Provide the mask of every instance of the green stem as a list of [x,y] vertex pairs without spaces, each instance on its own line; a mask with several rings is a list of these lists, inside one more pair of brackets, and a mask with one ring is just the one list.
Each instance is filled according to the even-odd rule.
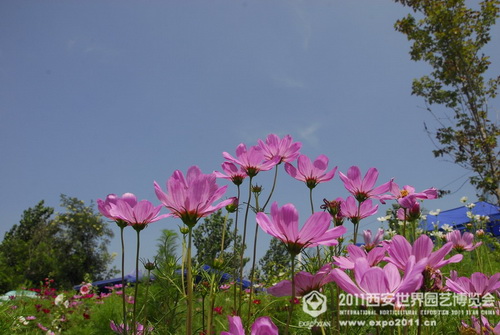
[[275,167],[275,171],[273,185],[270,193],[268,198],[265,203],[261,211],[264,211],[268,204],[270,200],[275,189],[276,183],[277,183],[278,167],[280,165],[276,165]]
[[289,331],[289,326],[291,322],[292,318],[295,300],[296,291],[294,275],[295,269],[295,255],[291,253],[291,274],[292,292],[289,311],[285,331],[285,335],[288,335]]
[[[313,188],[311,187],[309,187],[309,197],[310,201],[311,209],[312,214],[314,214],[313,194]],[[321,263],[320,248],[318,245],[316,248],[317,253],[318,269],[321,268]]]
[[151,270],[148,269],[148,276],[146,290],[144,305],[145,310],[144,313],[144,324],[143,322],[144,328],[144,335],[147,335],[148,331],[148,310],[147,303],[149,295],[149,288],[151,284],[151,274],[150,276]]
[[357,215],[356,222],[353,222],[354,226],[354,231],[353,244],[356,245],[357,240],[358,230],[360,218],[360,212],[361,202],[358,201]]
[[203,330],[206,329],[205,326],[205,301],[206,295],[204,294],[202,294],[202,305],[201,309],[202,313],[202,328]]
[[221,250],[219,258],[221,258],[223,254],[224,250],[225,235],[226,231],[227,222],[229,214],[230,213],[226,213],[226,216],[224,217],[223,228],[221,242]]
[[137,305],[138,297],[139,275],[139,263],[140,241],[140,231],[141,229],[136,228],[137,236],[136,262],[135,273],[136,277],[135,282],[134,299],[133,310],[133,326],[132,324],[133,333],[131,334],[136,334],[137,324],[136,326],[137,314]]
[[[476,253],[477,261],[479,265],[480,272],[483,272],[484,274],[482,260],[481,256],[480,251],[481,246],[479,246],[479,247],[475,249]],[[472,258],[472,252],[471,254],[471,260]],[[489,256],[488,259],[489,261]]]
[[406,228],[407,220],[406,218],[407,214],[407,210],[408,209],[404,208],[404,215],[403,228],[403,232],[402,236],[406,238]]
[[337,334],[340,335],[340,295],[341,289],[335,282],[336,294],[336,320],[335,320],[336,322]]
[[251,274],[250,284],[249,303],[247,318],[247,323],[250,324],[252,301],[253,291],[253,287],[255,279],[255,270],[256,254],[256,250],[258,231],[258,226],[257,224],[255,230],[254,245],[253,256]]
[[122,300],[123,320],[123,335],[127,335],[127,323],[126,302],[125,280],[124,268],[125,258],[124,237],[124,229],[125,227],[120,225],[121,247],[122,248],[121,253],[121,267],[122,267],[121,271],[122,279],[121,277],[122,289]]
[[192,335],[193,308],[193,291],[192,268],[191,256],[192,242],[192,227],[189,227],[188,237],[187,260],[187,307],[186,330],[186,335]]
[[182,237],[182,253],[181,272],[181,279],[182,293],[183,295],[186,293],[185,280],[185,268],[187,263],[186,256],[187,253],[186,242],[185,234],[183,232]]
[[313,188],[309,188],[310,191],[309,194],[311,209],[312,214],[314,214],[314,210],[313,197]]
[[416,239],[416,220],[413,220],[409,223],[411,223],[412,235],[412,244]]
[[[238,228],[238,224],[239,210],[237,210],[235,216],[234,236],[233,247],[233,260],[237,260],[237,244]],[[233,286],[233,311],[237,312],[237,287],[236,282]],[[238,203],[239,205],[240,195],[240,187],[241,186],[237,185],[237,195]],[[238,276],[237,271],[237,266],[236,268],[235,266],[233,278],[235,282],[237,277]]]
[[239,294],[239,304],[237,314],[239,315],[241,311],[242,301],[242,296],[243,292],[242,287],[243,269],[244,247],[246,244],[246,235],[248,216],[250,206],[252,191],[252,181],[253,177],[251,175],[249,178],[249,188],[247,205],[246,207],[244,221],[243,235],[242,244],[242,249],[240,255],[240,269],[239,274],[240,286],[241,286]]
[[[253,304],[252,303],[253,289],[254,291],[253,286],[255,279],[255,270],[256,258],[256,254],[258,235],[258,230],[259,226],[257,223],[255,226],[255,231],[253,247],[253,253],[252,262],[251,273],[250,284],[249,303],[247,317],[247,323],[249,326],[250,322],[252,309]],[[260,211],[258,198],[258,194],[255,194],[255,203],[256,203],[255,207],[257,211]]]
[[353,221],[354,226],[353,239],[353,244],[356,245],[358,232],[359,222],[354,223]]
[[212,273],[211,278],[209,292],[209,307],[208,314],[207,329],[207,333],[208,335],[212,335],[213,313],[214,306],[215,302],[215,292],[214,290],[216,281],[215,278],[215,273]]
[[484,326],[483,324],[481,308],[481,298],[480,301],[480,306],[478,308],[479,317],[480,325],[480,334],[483,335],[484,333],[483,326]]

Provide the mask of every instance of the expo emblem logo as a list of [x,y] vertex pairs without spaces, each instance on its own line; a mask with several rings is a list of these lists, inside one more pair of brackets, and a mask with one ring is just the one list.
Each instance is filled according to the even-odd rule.
[[311,316],[316,318],[318,316],[326,312],[327,308],[327,301],[326,296],[322,294],[317,291],[312,291],[306,295],[302,297],[303,307],[303,311]]

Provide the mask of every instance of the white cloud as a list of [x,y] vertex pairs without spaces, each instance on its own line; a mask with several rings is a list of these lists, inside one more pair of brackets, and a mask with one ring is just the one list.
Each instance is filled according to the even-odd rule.
[[305,86],[303,82],[289,76],[273,76],[272,79],[274,84],[279,87],[290,88],[304,88]]
[[83,38],[73,38],[66,41],[66,48],[69,52],[76,53],[80,53],[84,55],[88,55],[93,57],[97,57],[100,61],[109,61],[115,58],[119,53],[118,51],[106,45],[100,44],[93,39]]
[[315,123],[310,125],[305,128],[299,129],[298,132],[299,136],[302,141],[306,142],[313,147],[317,147],[319,144],[319,138],[317,134],[318,130],[322,127],[319,123]]
[[302,1],[291,1],[290,3],[293,11],[296,16],[296,21],[298,28],[300,34],[302,38],[302,45],[305,50],[307,50],[309,46],[309,42],[312,34],[312,30],[309,17],[308,19],[308,14],[304,6],[304,5],[308,5],[308,2]]

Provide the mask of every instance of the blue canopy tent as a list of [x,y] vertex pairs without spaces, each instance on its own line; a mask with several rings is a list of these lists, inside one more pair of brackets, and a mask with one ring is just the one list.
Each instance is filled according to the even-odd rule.
[[[99,292],[108,292],[111,290],[106,287],[110,287],[114,285],[121,284],[122,284],[122,278],[121,277],[117,278],[116,278],[98,281],[92,282],[92,286],[98,288]],[[135,271],[133,271],[133,272],[124,276],[125,285],[128,283],[134,283],[137,281],[137,277],[135,273]],[[82,286],[83,285],[77,285],[73,287],[76,291],[79,291]],[[140,271],[139,272],[139,276],[140,280],[143,280],[145,275]],[[151,280],[155,279],[154,278],[151,274]]]
[[[220,283],[226,283],[232,281],[232,277],[233,278],[230,274],[222,272],[216,271],[218,270],[213,269],[208,265],[202,265],[202,270],[209,273],[214,272],[219,274],[220,276]],[[250,280],[245,279],[241,280],[238,277],[234,282],[239,284],[241,285],[243,289],[245,289],[249,288],[251,283]],[[200,274],[199,273],[194,279],[195,283],[201,282],[202,278]],[[182,272],[179,270],[175,271],[179,274]],[[186,273],[186,269],[184,272]]]
[[[116,278],[98,281],[93,282],[91,285],[98,288],[99,292],[109,292],[109,289],[107,287],[122,283],[121,277]],[[130,283],[135,283],[137,279],[136,275],[134,270],[132,273],[125,275],[124,280],[125,280],[125,284]],[[244,279],[242,280],[238,279],[234,281],[242,285],[243,289],[250,288],[250,281]],[[221,283],[231,281],[232,277],[229,273],[221,273]],[[209,265],[205,265],[201,268],[205,271],[209,272],[213,271]],[[145,275],[139,270],[139,277],[141,281]],[[82,285],[77,285],[73,287],[76,291],[79,291]],[[199,282],[201,280],[201,276],[195,276],[195,282]],[[181,271],[177,269],[176,273],[180,275]],[[154,277],[151,273],[151,280],[154,280]]]
[[435,224],[440,230],[444,224],[447,224],[455,229],[464,230],[467,223],[471,222],[471,219],[467,216],[467,212],[471,210],[474,215],[489,216],[489,221],[486,225],[486,231],[491,233],[495,236],[500,236],[500,207],[486,202],[480,201],[481,202],[476,202],[474,208],[470,209],[465,206],[440,212],[437,216],[428,214],[426,220],[422,221],[422,227],[428,231],[436,230]]

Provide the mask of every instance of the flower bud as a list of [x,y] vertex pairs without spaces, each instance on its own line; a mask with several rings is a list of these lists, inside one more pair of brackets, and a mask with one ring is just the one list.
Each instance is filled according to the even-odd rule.
[[144,267],[146,270],[151,271],[155,269],[156,267],[156,266],[155,262],[148,261],[143,263]]
[[262,186],[256,185],[252,187],[252,192],[255,193],[260,194],[262,190]]
[[221,269],[223,267],[224,263],[224,259],[222,258],[215,258],[214,261],[213,265],[214,269]]
[[233,202],[225,207],[226,209],[229,213],[233,213],[237,211],[238,207],[238,199],[235,197],[233,197]]

